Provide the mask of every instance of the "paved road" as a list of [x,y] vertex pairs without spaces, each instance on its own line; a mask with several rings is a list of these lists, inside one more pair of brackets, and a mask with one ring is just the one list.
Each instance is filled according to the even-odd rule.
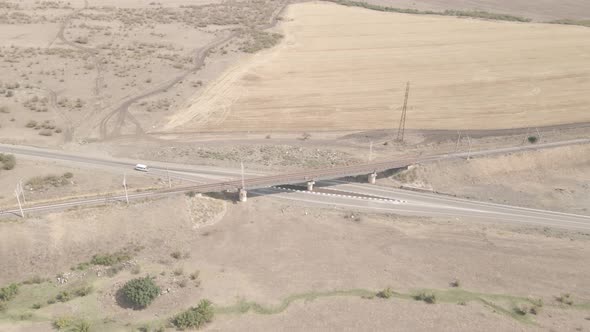
[[[319,205],[331,205],[354,209],[361,209],[412,215],[470,218],[484,219],[499,222],[524,223],[542,226],[564,228],[583,231],[590,231],[590,217],[577,215],[530,209],[460,199],[437,195],[420,193],[375,186],[328,181],[323,183],[331,185],[340,190],[354,194],[367,195],[401,201],[396,204],[386,201],[369,200],[356,197],[329,196],[306,193],[292,193],[286,194],[284,190],[268,187],[279,184],[300,181],[302,176],[311,178],[331,177],[349,172],[364,172],[381,167],[390,167],[395,164],[400,167],[417,162],[429,162],[457,158],[466,158],[468,153],[451,154],[402,159],[372,164],[269,176],[256,176],[246,180],[248,188],[257,187],[262,189],[254,190],[253,194],[275,194],[279,197]],[[129,196],[130,200],[167,196],[191,191],[208,192],[234,189],[240,186],[240,181],[234,178],[239,171],[207,167],[167,164],[170,171],[174,172],[174,176],[183,177],[189,181],[200,183],[203,175],[235,179],[235,180],[201,184],[182,188],[163,189],[155,192],[134,193]],[[117,159],[103,159],[95,157],[76,155],[48,150],[23,147],[0,145],[0,152],[5,152],[37,157],[63,160],[89,164],[131,168],[135,162]],[[93,205],[125,200],[125,196],[88,198],[28,207],[25,212],[39,212],[84,205]],[[505,148],[474,152],[468,155],[475,156],[509,153],[535,149],[590,143],[588,139],[577,140],[510,148]],[[14,214],[18,213],[17,208],[4,212]],[[155,167],[155,172],[161,172],[165,169]]]
[[590,216],[579,215],[510,206],[462,199],[433,194],[421,193],[366,184],[349,184],[336,183],[334,187],[344,192],[372,195],[386,199],[382,200],[303,192],[290,192],[274,188],[259,189],[254,192],[261,194],[273,194],[273,197],[301,202],[306,205],[327,207],[326,205],[344,209],[397,214],[398,215],[435,217],[449,218],[460,221],[470,222],[474,220],[497,223],[507,223],[515,225],[522,225],[557,228],[590,233]]
[[[590,232],[590,216],[579,215],[482,202],[431,194],[415,192],[366,184],[348,183],[340,181],[325,181],[317,184],[321,186],[327,185],[346,194],[341,195],[335,194],[330,195],[303,191],[294,191],[275,187],[256,189],[250,193],[256,196],[265,195],[271,195],[276,198],[302,203],[307,206],[329,207],[335,207],[348,210],[376,212],[412,216],[421,216],[450,218],[461,221],[469,222],[473,220],[555,228],[586,232]],[[115,196],[87,198],[56,203],[42,204],[24,208],[25,213],[55,211],[83,205],[103,205],[126,202],[124,194]],[[186,191],[186,189],[176,189],[171,191],[154,193],[152,192],[134,193],[129,194],[129,200],[151,199],[175,195]],[[10,209],[2,212],[6,215],[19,215],[20,211],[16,209]],[[373,196],[370,198],[355,196],[356,194]]]

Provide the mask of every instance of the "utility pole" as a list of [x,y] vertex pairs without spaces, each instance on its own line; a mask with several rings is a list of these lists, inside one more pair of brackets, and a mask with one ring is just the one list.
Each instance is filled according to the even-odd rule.
[[541,134],[538,128],[536,128],[536,131],[538,136],[538,140],[540,143],[541,139]]
[[18,186],[23,199],[23,204],[26,204],[26,199],[24,189],[22,183],[22,179],[19,179],[19,181]]
[[166,171],[167,175],[169,188],[172,188],[170,175],[169,172],[168,167],[166,167]]
[[17,188],[14,193],[15,193],[21,214],[21,217],[24,218],[24,213],[20,200],[20,196],[18,188],[18,185]]
[[373,148],[373,141],[370,141],[369,157],[369,164],[372,160]]
[[469,135],[467,135],[467,137],[469,145],[467,160],[471,159],[470,158],[471,153],[472,145]]
[[123,186],[124,186],[126,199],[127,205],[129,205],[129,201],[127,188],[126,181],[126,173],[124,173]]
[[245,185],[244,170],[244,165],[242,161],[241,163],[241,185],[242,189],[245,189]]
[[408,81],[406,85],[406,89],[404,103],[403,107],[397,135],[397,139],[396,140],[400,142],[403,142],[404,138],[405,130],[406,117],[407,109],[408,96],[409,97],[410,82]]

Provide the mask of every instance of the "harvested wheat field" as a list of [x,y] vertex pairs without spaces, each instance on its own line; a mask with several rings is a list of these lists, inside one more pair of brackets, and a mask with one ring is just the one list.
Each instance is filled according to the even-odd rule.
[[166,129],[179,128],[193,130],[228,131],[292,131],[382,129],[397,126],[407,81],[411,82],[407,127],[419,129],[487,129],[529,127],[590,121],[590,113],[587,106],[590,102],[590,29],[584,27],[529,23],[502,22],[380,12],[328,3],[298,3],[289,7],[279,28],[284,35],[281,45],[243,61],[231,69],[193,98],[164,125]]

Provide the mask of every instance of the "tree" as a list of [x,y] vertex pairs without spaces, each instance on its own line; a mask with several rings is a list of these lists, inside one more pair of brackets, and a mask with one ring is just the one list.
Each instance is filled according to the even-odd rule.
[[155,283],[152,277],[148,276],[141,278],[133,279],[129,281],[123,286],[121,290],[124,297],[127,302],[137,308],[144,308],[148,306],[160,293],[160,289]]

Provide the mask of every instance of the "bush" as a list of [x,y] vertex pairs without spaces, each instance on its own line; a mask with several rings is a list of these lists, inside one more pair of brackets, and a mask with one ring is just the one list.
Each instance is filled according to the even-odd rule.
[[77,323],[74,326],[71,330],[73,332],[89,332],[90,330],[90,323],[84,320],[82,320]]
[[39,276],[35,276],[31,278],[22,282],[22,284],[26,285],[33,284],[40,284],[50,280],[46,278],[42,278]]
[[414,296],[414,299],[419,301],[423,301],[427,303],[432,304],[436,303],[436,298],[435,294],[431,293],[423,292],[419,294]]
[[71,294],[67,291],[62,291],[56,295],[56,300],[60,302],[65,302],[69,301],[73,298]]
[[518,305],[513,309],[516,314],[523,316],[525,316],[529,311],[530,310],[528,306],[524,305]]
[[111,266],[115,264],[123,262],[131,259],[130,255],[124,252],[118,252],[110,254],[94,255],[92,259],[91,260],[91,264],[96,265]]
[[451,281],[449,285],[450,285],[450,286],[455,288],[460,287],[460,280],[458,279],[453,279],[455,280]]
[[36,303],[32,305],[32,309],[40,309],[42,306],[42,304],[40,303]]
[[148,306],[160,293],[160,289],[154,282],[152,277],[146,276],[148,277],[134,279],[129,281],[123,286],[121,290],[123,295],[128,302],[132,305],[137,308],[144,308]]
[[73,176],[73,173],[69,172],[67,172],[63,174],[63,177],[67,179],[69,179],[73,178],[74,174]]
[[174,275],[177,276],[183,275],[184,272],[182,268],[177,268],[179,269],[175,269],[173,272]]
[[1,288],[0,289],[0,301],[6,301],[6,302],[11,300],[17,295],[19,290],[19,286],[17,284],[13,283],[5,287]]
[[10,170],[14,168],[16,164],[16,160],[13,154],[6,154],[0,153],[0,161],[2,164],[2,168],[5,170]]
[[141,266],[137,265],[135,266],[131,269],[131,273],[137,275],[135,274],[139,274],[141,271]]
[[53,134],[54,133],[50,130],[48,129],[44,129],[39,132],[39,135],[44,136],[52,136]]
[[192,280],[197,280],[199,278],[200,272],[199,270],[196,271],[190,274],[189,278]]
[[375,295],[380,298],[387,299],[391,298],[394,294],[393,290],[389,287],[385,289],[381,291],[380,291]]
[[30,120],[26,125],[27,128],[35,128],[37,125],[37,121],[33,120]]
[[212,321],[214,316],[213,306],[211,302],[207,300],[202,300],[197,307],[190,308],[186,311],[181,313],[173,318],[172,322],[177,328],[182,329],[192,328],[193,329],[197,329]]
[[53,327],[58,330],[63,330],[73,325],[73,319],[70,317],[66,316],[62,316],[55,319],[52,323]]
[[180,251],[175,251],[171,253],[171,257],[175,259],[179,259],[183,256],[182,255]]
[[92,292],[93,288],[92,286],[84,286],[74,291],[74,294],[79,297],[83,297],[88,295]]
[[571,299],[571,295],[566,293],[567,294],[563,294],[556,298],[557,301],[563,304],[570,305],[570,306],[573,305],[573,300]]
[[529,136],[527,139],[529,143],[534,144],[538,141],[538,138],[535,136]]

